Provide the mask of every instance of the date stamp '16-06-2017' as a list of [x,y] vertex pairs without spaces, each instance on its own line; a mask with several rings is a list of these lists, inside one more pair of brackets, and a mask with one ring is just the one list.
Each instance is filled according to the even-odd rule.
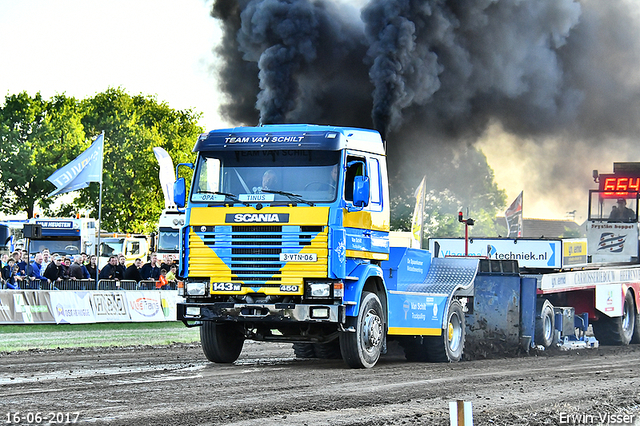
[[44,424],[48,425],[61,424],[68,424],[77,423],[80,416],[80,412],[47,412],[25,411],[17,411],[13,412],[5,412],[1,424],[20,424],[37,425]]

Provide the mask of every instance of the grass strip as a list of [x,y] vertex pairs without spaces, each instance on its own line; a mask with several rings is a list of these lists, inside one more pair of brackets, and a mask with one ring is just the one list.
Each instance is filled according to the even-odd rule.
[[48,349],[82,347],[126,346],[145,345],[167,345],[173,343],[190,343],[199,341],[199,328],[187,328],[180,322],[156,322],[152,323],[109,323],[87,324],[68,324],[10,325],[0,325],[0,352],[24,351],[34,349]]

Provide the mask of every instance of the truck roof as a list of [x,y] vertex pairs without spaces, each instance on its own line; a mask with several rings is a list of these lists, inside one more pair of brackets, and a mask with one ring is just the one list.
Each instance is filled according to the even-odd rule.
[[192,151],[255,150],[259,149],[280,150],[341,150],[346,148],[384,155],[384,145],[380,134],[375,130],[347,127],[301,124],[279,124],[254,127],[238,127],[214,130],[200,135]]

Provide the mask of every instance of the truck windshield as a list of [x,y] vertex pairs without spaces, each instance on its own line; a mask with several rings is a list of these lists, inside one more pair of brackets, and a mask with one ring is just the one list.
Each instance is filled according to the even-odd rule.
[[190,200],[197,202],[225,202],[229,198],[218,193],[232,194],[244,201],[253,199],[248,195],[263,194],[262,201],[290,201],[290,197],[272,192],[283,192],[299,195],[301,199],[311,202],[329,202],[336,199],[339,174],[340,151],[284,150],[278,151],[267,150],[263,151],[247,151],[209,152],[201,153],[199,157]]
[[157,251],[161,253],[168,252],[178,252],[179,248],[179,232],[177,229],[169,228],[160,228],[159,231],[158,236]]
[[30,251],[33,253],[43,251],[46,247],[52,254],[55,253],[62,255],[74,255],[82,253],[80,240],[60,240],[48,239],[46,240],[30,240]]
[[102,241],[100,245],[100,256],[110,256],[118,254],[124,253],[123,246],[123,239],[108,239]]

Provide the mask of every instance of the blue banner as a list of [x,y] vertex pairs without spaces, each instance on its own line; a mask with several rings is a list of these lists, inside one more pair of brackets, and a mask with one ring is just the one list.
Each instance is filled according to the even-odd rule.
[[88,186],[90,182],[100,182],[102,178],[102,174],[104,139],[104,135],[100,134],[90,147],[70,163],[58,170],[47,179],[56,186],[56,190],[49,194],[49,197],[84,188]]

